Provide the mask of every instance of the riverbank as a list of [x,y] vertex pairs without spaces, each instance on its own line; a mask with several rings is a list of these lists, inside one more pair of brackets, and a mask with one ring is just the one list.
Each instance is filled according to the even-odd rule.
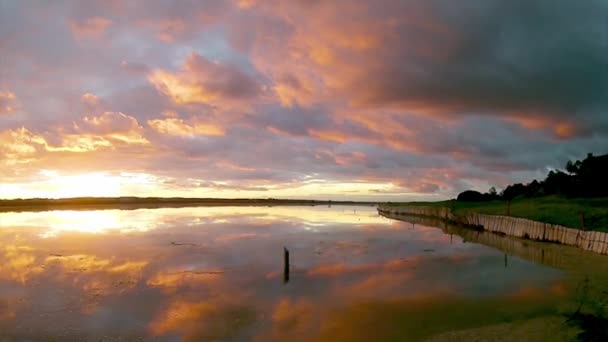
[[544,196],[529,198],[516,198],[511,201],[499,200],[476,202],[449,200],[434,202],[411,202],[391,203],[387,205],[396,206],[417,206],[450,208],[455,215],[463,215],[470,211],[484,214],[517,217],[584,230],[608,232],[608,198],[604,197],[592,198],[570,198],[562,196]]
[[585,250],[601,254],[608,254],[608,233],[596,231],[584,231],[555,224],[546,223],[522,218],[498,215],[488,215],[470,211],[463,214],[455,213],[448,207],[405,206],[380,205],[377,210],[381,215],[390,217],[409,216],[417,216],[438,218],[444,221],[458,224],[479,230],[483,230],[499,234],[538,241],[549,242],[578,247]]

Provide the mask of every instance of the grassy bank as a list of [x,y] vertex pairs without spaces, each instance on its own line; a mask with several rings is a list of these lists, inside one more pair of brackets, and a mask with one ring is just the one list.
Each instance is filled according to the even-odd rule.
[[586,230],[608,231],[608,198],[578,199],[571,199],[555,196],[548,197],[516,199],[511,202],[510,215],[507,201],[470,202],[461,202],[453,200],[436,202],[414,202],[390,203],[390,205],[399,205],[445,207],[452,208],[455,215],[461,215],[469,211],[473,211],[484,214],[497,215],[506,215],[534,220],[548,223],[559,224],[568,227],[582,229],[581,212],[584,212]]

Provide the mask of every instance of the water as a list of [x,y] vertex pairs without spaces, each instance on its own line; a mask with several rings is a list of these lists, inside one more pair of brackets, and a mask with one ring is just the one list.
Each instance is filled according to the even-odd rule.
[[[557,305],[570,291],[563,271],[511,255],[489,246],[464,241],[461,237],[434,227],[398,221],[378,216],[374,207],[337,207],[229,207],[11,213],[0,214],[0,339],[100,340],[106,338],[169,340],[416,340],[450,332],[556,315]],[[290,251],[290,278],[285,280],[283,246]]]

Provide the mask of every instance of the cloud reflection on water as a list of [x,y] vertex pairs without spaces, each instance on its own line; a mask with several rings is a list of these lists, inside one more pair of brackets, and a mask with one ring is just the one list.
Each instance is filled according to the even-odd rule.
[[[512,300],[535,303],[566,295],[561,272],[514,258],[504,269],[502,253],[490,248],[463,242],[460,238],[447,236],[440,229],[390,220],[377,216],[374,208],[275,207],[271,208],[226,207],[222,208],[188,208],[121,211],[95,211],[0,214],[0,332],[0,337],[28,338],[93,339],[105,336],[207,339],[277,339],[289,337],[296,340],[332,335],[330,327],[360,310],[364,310],[365,322],[373,322],[371,310],[377,310],[384,304],[439,299],[469,304]],[[282,246],[290,248],[292,260],[291,281],[285,285],[282,281]]]

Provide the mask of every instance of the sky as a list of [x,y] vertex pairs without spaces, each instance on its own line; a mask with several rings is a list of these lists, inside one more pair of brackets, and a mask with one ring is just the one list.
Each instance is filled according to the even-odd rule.
[[583,159],[587,153],[603,154],[608,150],[608,2],[601,0],[574,1],[560,0],[409,0],[241,0],[125,1],[113,0],[59,1],[0,0],[0,198],[99,196],[155,196],[380,200],[436,200],[450,198],[466,189],[486,190],[543,178],[550,169],[563,168],[568,160]]

